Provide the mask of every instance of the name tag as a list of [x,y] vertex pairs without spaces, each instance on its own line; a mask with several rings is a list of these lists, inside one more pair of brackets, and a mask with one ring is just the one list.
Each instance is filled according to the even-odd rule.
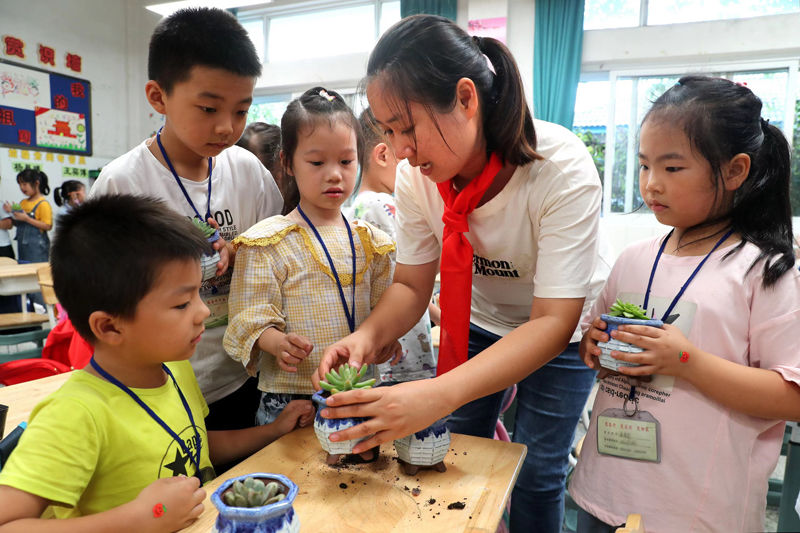
[[660,435],[660,423],[647,411],[638,411],[632,416],[627,416],[622,409],[608,409],[597,417],[597,449],[600,454],[609,455],[630,459],[654,462],[660,463],[661,458]]

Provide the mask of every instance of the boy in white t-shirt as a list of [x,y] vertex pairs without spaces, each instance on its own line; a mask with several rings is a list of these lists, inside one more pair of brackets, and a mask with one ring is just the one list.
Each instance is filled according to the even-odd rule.
[[178,213],[208,221],[219,227],[222,243],[214,245],[221,257],[216,277],[204,282],[200,294],[212,313],[206,322],[206,331],[191,362],[210,410],[206,423],[209,429],[236,429],[253,425],[259,397],[255,379],[249,379],[244,369],[225,354],[222,344],[227,318],[227,302],[230,280],[229,264],[235,259],[225,243],[260,220],[279,213],[283,202],[273,178],[253,154],[235,145],[243,131],[255,83],[261,72],[261,63],[247,33],[233,16],[219,9],[184,9],[163,20],[155,29],[150,41],[146,95],[153,108],[165,116],[165,124],[159,132],[105,166],[91,191],[91,196],[118,193],[146,194],[166,201]]

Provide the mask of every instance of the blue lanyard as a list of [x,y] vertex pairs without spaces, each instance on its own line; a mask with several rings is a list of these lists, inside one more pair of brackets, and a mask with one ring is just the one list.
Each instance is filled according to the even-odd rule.
[[156,414],[145,402],[129,388],[99,366],[99,365],[92,356],[90,363],[95,370],[108,381],[115,385],[126,393],[147,412],[149,416],[159,424],[179,445],[185,454],[189,457],[196,468],[196,474],[199,478],[201,472],[200,461],[202,442],[195,424],[191,410],[185,397],[168,367],[162,363],[162,367],[172,381],[179,395],[193,428],[197,445],[196,457],[192,455],[185,443],[166,423],[163,419]]
[[212,185],[211,181],[212,173],[212,158],[208,157],[208,200],[206,213],[206,217],[202,218],[199,212],[193,203],[188,193],[182,183],[161,142],[160,137],[162,126],[157,133],[156,137],[157,143],[168,167],[176,181],[185,198],[196,214],[197,218],[205,222],[211,217],[210,207],[211,201],[211,191]]
[[[713,252],[733,233],[733,228],[721,237],[713,247],[697,266],[685,282],[664,313],[661,320],[665,321],[693,279]],[[644,300],[643,309],[647,310],[651,288],[656,270],[661,256],[665,248],[667,242],[674,231],[674,228],[663,240],[655,259],[653,265],[650,275]],[[623,404],[623,410],[627,416],[634,416],[638,410],[638,398],[636,398],[636,386],[631,382],[629,393]],[[634,402],[635,407],[633,413],[628,413],[627,406],[628,402]]]
[[[667,318],[691,282],[712,253],[734,232],[732,228],[720,238],[714,246],[696,267],[675,297],[663,315],[662,322]],[[651,288],[656,270],[661,256],[665,248],[667,242],[674,231],[674,228],[664,239],[655,258],[650,275],[644,300],[643,309],[647,310]]]
[[352,255],[352,315],[348,307],[341,282],[331,256],[323,240],[314,225],[305,214],[298,204],[297,209],[301,216],[312,230],[324,251],[337,284],[341,300],[349,327],[351,333],[355,332],[355,313],[356,309],[355,304],[356,266],[356,255],[353,237],[350,225],[346,218],[342,215],[348,234]]

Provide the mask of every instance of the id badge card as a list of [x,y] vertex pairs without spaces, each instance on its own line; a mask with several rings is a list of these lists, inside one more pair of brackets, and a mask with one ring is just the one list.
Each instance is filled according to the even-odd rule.
[[637,410],[632,416],[627,416],[624,409],[608,408],[597,417],[597,449],[600,454],[630,459],[661,463],[660,423],[649,412]]

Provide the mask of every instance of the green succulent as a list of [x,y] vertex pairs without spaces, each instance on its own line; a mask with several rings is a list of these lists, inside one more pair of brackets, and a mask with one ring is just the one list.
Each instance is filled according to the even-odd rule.
[[633,319],[648,319],[645,310],[639,306],[628,302],[624,302],[617,298],[614,304],[610,308],[608,315]]
[[235,481],[230,489],[224,493],[223,498],[224,503],[233,507],[245,507],[249,508],[265,506],[283,500],[287,495],[281,491],[281,485],[275,481],[271,481],[267,483],[258,478],[247,477],[243,481],[239,480]]
[[11,209],[15,211],[19,211],[22,210],[22,207],[20,203],[15,202],[11,204]]
[[375,383],[375,379],[362,380],[369,365],[364,364],[358,371],[349,364],[345,363],[337,369],[332,369],[324,375],[326,380],[320,382],[321,388],[333,394],[339,392],[357,389],[371,388]]
[[207,238],[211,237],[216,231],[216,229],[206,222],[199,219],[193,216],[192,222],[204,235]]

